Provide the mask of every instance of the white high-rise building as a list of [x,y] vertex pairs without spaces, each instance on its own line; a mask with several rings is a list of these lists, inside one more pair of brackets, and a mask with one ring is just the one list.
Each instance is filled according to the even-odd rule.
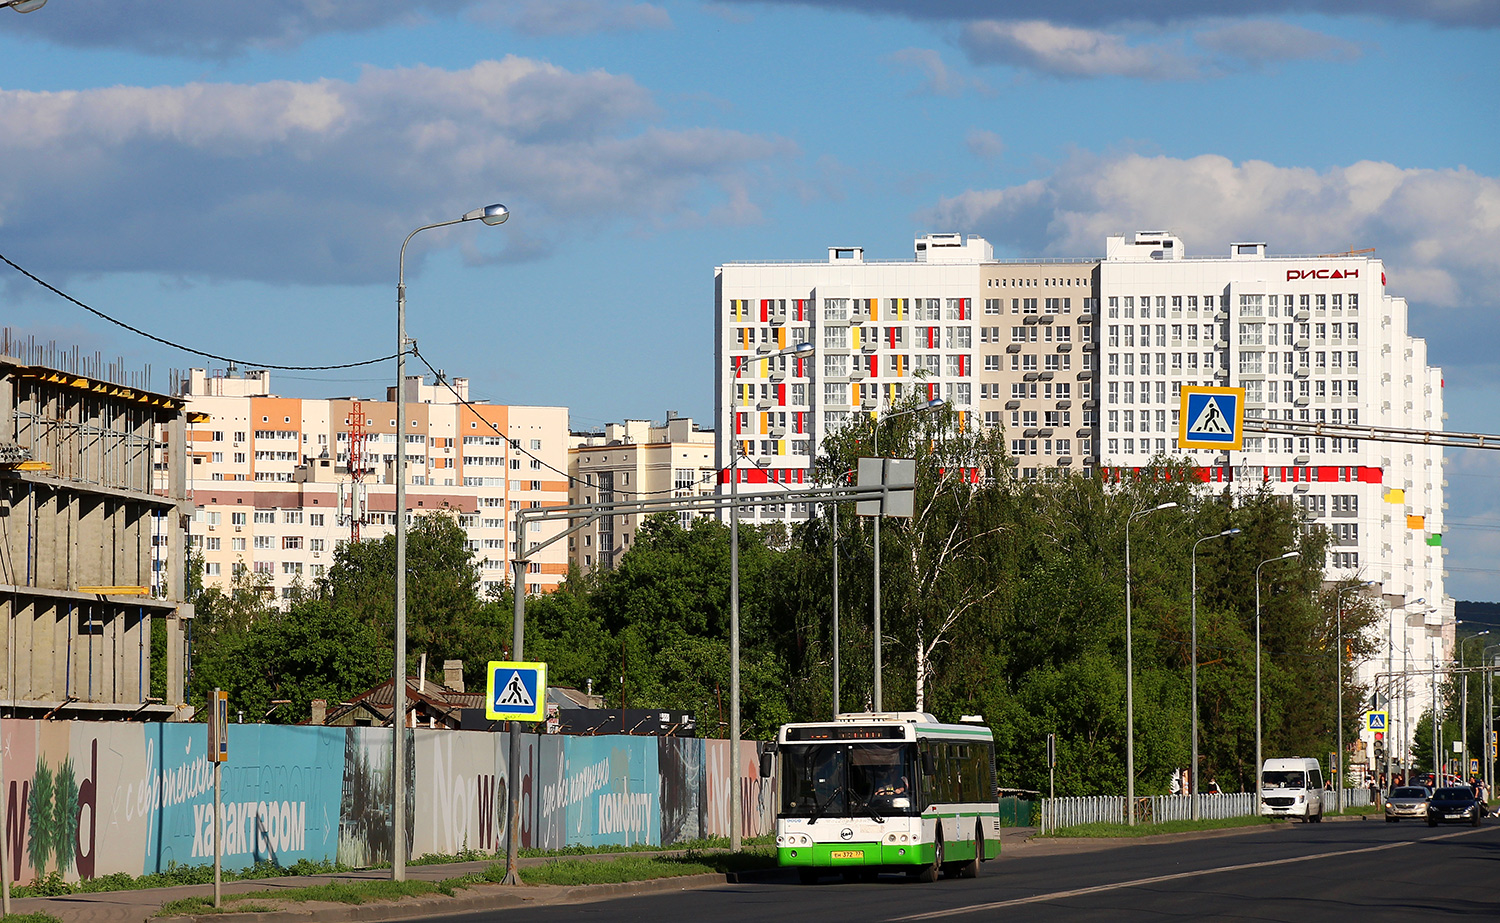
[[[1007,447],[1024,476],[1044,476],[1047,471],[1139,468],[1159,457],[1189,455],[1211,484],[1271,490],[1296,498],[1310,526],[1329,530],[1328,578],[1374,580],[1393,616],[1393,666],[1430,669],[1435,638],[1441,659],[1452,656],[1453,608],[1442,587],[1442,449],[1310,433],[1251,434],[1237,452],[1182,451],[1177,448],[1179,391],[1183,384],[1245,387],[1248,417],[1440,431],[1443,417],[1441,371],[1427,365],[1425,342],[1408,335],[1406,302],[1387,293],[1383,263],[1363,254],[1273,257],[1264,243],[1234,243],[1224,257],[1188,258],[1181,240],[1164,231],[1107,238],[1104,259],[995,260],[987,241],[954,233],[919,236],[911,261],[868,261],[858,247],[829,248],[827,261],[728,263],[716,269],[716,429],[737,438],[742,485],[806,484],[822,438],[858,413],[876,414],[906,397],[945,398],[969,425],[1004,427]],[[1412,722],[1431,702],[1430,685],[1415,683],[1406,708]],[[767,508],[745,518],[764,521],[806,517],[807,508]],[[774,352],[806,341],[816,348],[812,358],[772,357]],[[1356,668],[1367,687],[1387,665],[1384,656]],[[719,438],[717,465],[730,468],[732,441]],[[1394,713],[1393,739],[1410,737]]]
[[[728,263],[716,269],[717,431],[738,436],[741,482],[756,490],[806,484],[821,440],[859,413],[878,414],[907,399],[944,399],[965,425],[1004,426],[1025,474],[1036,476],[1048,469],[1089,470],[1094,456],[1093,376],[1096,260],[996,261],[988,241],[956,234],[929,234],[915,239],[913,261],[868,261],[859,247],[829,247],[827,261]],[[746,513],[746,519],[777,520],[804,518],[809,510],[800,505]],[[810,359],[770,355],[803,342],[816,351]],[[718,439],[718,467],[728,470],[733,441]]]
[[[1373,580],[1394,610],[1394,666],[1400,670],[1404,653],[1414,670],[1432,667],[1432,638],[1440,639],[1440,658],[1452,656],[1453,602],[1444,595],[1442,563],[1443,463],[1442,448],[1307,434],[1246,434],[1242,452],[1177,449],[1179,388],[1184,385],[1244,387],[1247,417],[1440,431],[1443,419],[1441,370],[1428,366],[1425,341],[1408,335],[1406,301],[1388,294],[1382,261],[1359,254],[1289,257],[1270,255],[1264,242],[1233,243],[1225,256],[1188,258],[1182,240],[1161,231],[1109,238],[1100,271],[1101,468],[1139,468],[1158,456],[1189,454],[1211,481],[1249,490],[1266,486],[1296,498],[1309,524],[1326,528],[1332,543],[1324,568],[1330,580]],[[1432,703],[1429,683],[1411,686],[1410,721]],[[1357,667],[1359,679],[1368,686],[1387,667],[1385,655]],[[1397,718],[1396,739],[1407,737]]]

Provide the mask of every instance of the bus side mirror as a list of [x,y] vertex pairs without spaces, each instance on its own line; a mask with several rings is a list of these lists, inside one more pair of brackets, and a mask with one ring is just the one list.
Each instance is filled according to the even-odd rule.
[[772,777],[774,766],[774,754],[767,752],[760,753],[760,775],[763,779]]
[[930,751],[923,751],[921,754],[921,765],[924,774],[931,775],[935,775],[935,766],[933,756]]

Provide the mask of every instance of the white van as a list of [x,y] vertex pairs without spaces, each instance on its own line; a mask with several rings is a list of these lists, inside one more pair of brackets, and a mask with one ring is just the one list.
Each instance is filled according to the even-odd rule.
[[1300,817],[1305,822],[1320,822],[1322,818],[1322,799],[1323,779],[1319,763],[1315,759],[1292,757],[1266,760],[1261,772],[1262,815]]

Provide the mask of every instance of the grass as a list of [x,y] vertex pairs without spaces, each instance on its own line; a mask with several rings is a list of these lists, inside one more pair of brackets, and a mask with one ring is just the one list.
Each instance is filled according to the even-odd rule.
[[[81,893],[145,889],[213,883],[213,865],[178,865],[170,862],[166,871],[138,876],[116,873],[77,882],[67,882],[56,871],[27,885],[12,886],[14,897],[50,897]],[[728,838],[705,838],[666,846],[636,845],[573,846],[555,850],[523,849],[520,857],[562,857],[620,853],[723,849],[729,846]],[[355,870],[335,862],[300,860],[287,866],[264,862],[241,870],[223,869],[221,881],[263,880],[295,876],[327,875]],[[453,854],[426,854],[408,861],[408,867],[503,859],[504,854],[471,849],[465,849]],[[744,840],[750,846],[769,846],[775,837],[768,835]],[[371,868],[386,868],[388,864]]]
[[311,901],[357,905],[375,901],[392,901],[410,897],[438,894],[452,896],[459,889],[487,879],[483,874],[432,882],[410,879],[398,882],[387,879],[346,880],[305,887],[261,891],[225,896],[224,907],[215,910],[211,896],[197,896],[166,902],[156,916],[170,916],[222,912],[247,912],[277,909],[255,902],[260,901],[291,902],[295,903]]
[[[593,846],[577,845],[551,850],[532,848],[522,849],[519,854],[521,858],[546,857],[559,857],[642,852],[728,850],[731,844],[728,837],[710,837],[684,841],[668,845],[650,845],[646,844]],[[742,841],[745,846],[771,846],[774,842],[774,834],[747,838]]]
[[1070,838],[1140,837],[1159,834],[1257,826],[1278,822],[1276,818],[1256,816],[1255,815],[1214,820],[1188,820],[1143,824],[1132,826],[1122,823],[1098,823],[1064,828],[1048,833],[1046,837]]
[[775,867],[774,854],[768,850],[705,854],[695,850],[690,850],[679,856],[623,856],[611,860],[589,861],[561,859],[519,870],[525,884],[577,885],[641,881],[661,878]]
[[[166,871],[133,877],[127,873],[116,873],[76,882],[66,882],[56,871],[27,885],[14,886],[11,894],[16,897],[47,897],[104,891],[137,890],[184,885],[209,884],[213,881],[213,865],[178,865],[170,862]],[[224,869],[221,876],[222,881],[261,880],[282,877],[327,874],[351,870],[336,863],[301,860],[291,865],[283,866],[263,862],[241,870]]]
[[23,914],[12,914],[0,916],[0,923],[61,923],[60,919],[43,911]]

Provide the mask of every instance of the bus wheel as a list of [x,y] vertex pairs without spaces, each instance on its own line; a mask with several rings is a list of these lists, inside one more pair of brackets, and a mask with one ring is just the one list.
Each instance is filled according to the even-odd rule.
[[810,885],[817,884],[819,879],[817,868],[803,867],[798,869],[798,878],[801,884],[806,885]]
[[982,827],[976,823],[974,842],[975,852],[974,859],[959,864],[959,877],[972,879],[980,876],[980,866],[984,853],[984,843]]
[[922,869],[917,876],[919,881],[923,883],[931,883],[937,881],[943,865],[943,857],[944,853],[942,836],[940,826],[934,841],[934,861]]

